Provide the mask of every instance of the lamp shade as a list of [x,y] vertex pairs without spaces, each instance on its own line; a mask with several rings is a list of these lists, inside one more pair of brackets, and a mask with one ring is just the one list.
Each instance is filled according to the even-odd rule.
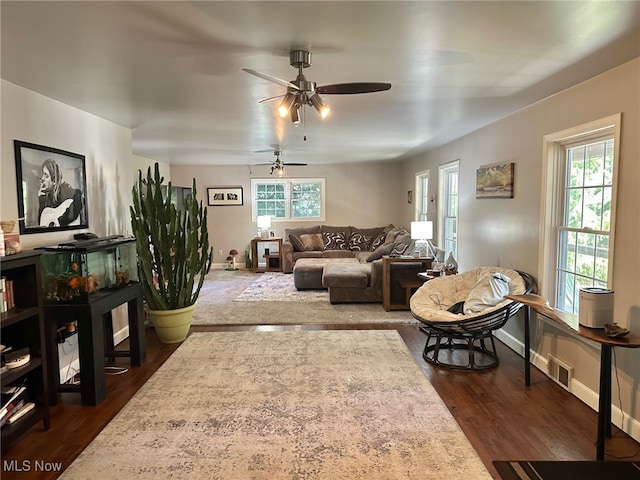
[[430,221],[412,221],[411,224],[411,238],[415,240],[428,240],[432,239],[433,235],[433,223]]
[[257,224],[258,228],[265,229],[269,229],[271,226],[271,216],[266,215],[268,216],[258,216],[257,219]]

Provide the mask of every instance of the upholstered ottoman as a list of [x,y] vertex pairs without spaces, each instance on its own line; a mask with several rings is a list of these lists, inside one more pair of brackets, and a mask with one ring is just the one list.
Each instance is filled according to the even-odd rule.
[[325,265],[322,282],[324,287],[328,288],[330,296],[330,303],[342,303],[365,302],[373,301],[370,297],[371,273],[371,263],[364,263],[346,264],[333,263]]
[[355,258],[299,258],[296,262],[293,269],[294,283],[295,287],[299,290],[312,289],[320,289],[327,288],[323,286],[323,272],[326,265],[333,264],[342,264],[347,263],[351,265],[358,265],[359,261]]

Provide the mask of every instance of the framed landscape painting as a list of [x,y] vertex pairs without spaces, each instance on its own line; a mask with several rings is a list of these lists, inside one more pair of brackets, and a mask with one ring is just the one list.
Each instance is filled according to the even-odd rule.
[[514,181],[514,163],[498,163],[490,165],[482,166],[477,170],[476,177],[476,199],[495,198],[513,198],[514,191],[513,187]]
[[86,179],[85,156],[55,148],[14,140],[20,234],[36,233],[87,228],[88,222],[86,196]]

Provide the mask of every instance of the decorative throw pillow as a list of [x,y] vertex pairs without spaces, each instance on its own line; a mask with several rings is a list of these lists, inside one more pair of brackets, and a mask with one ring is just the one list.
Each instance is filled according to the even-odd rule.
[[399,234],[395,236],[395,239],[393,244],[393,248],[390,255],[403,255],[408,249],[411,242],[411,237],[410,233],[403,229]]
[[395,227],[393,228],[387,232],[387,237],[386,235],[385,243],[393,243],[400,234],[403,234],[407,232],[405,229],[399,227]]
[[484,275],[479,279],[469,293],[464,303],[464,313],[469,314],[478,313],[491,306],[494,306],[505,300],[503,296],[509,294],[509,283],[511,279],[500,273],[496,272]]
[[305,234],[309,234],[320,233],[321,229],[320,225],[312,225],[314,226],[289,229],[290,228],[285,229],[285,239],[288,238],[294,249],[294,251],[305,251],[301,240],[300,239],[301,235]]
[[322,251],[324,243],[323,244],[322,234],[318,233],[313,234],[306,234],[300,235],[300,238],[304,247],[304,251]]
[[299,252],[304,251],[304,245],[301,239],[297,235],[293,234],[289,234],[289,240],[293,247],[294,251],[298,251]]
[[352,233],[352,234],[349,240],[349,250],[356,251],[369,251],[372,239],[372,237],[361,233]]
[[366,261],[369,262],[380,259],[384,255],[390,254],[394,246],[393,242],[387,244],[383,244],[378,247],[367,257]]
[[346,240],[344,232],[324,232],[322,233],[324,245],[324,250],[347,250],[347,245]]
[[371,248],[370,246],[371,251],[375,251],[378,247],[384,244],[386,239],[387,235],[386,233],[382,233],[373,239],[371,243]]

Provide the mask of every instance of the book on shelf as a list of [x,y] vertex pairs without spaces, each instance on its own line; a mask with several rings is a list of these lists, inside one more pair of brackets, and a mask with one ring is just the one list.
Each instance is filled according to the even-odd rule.
[[12,411],[16,410],[20,403],[25,401],[27,389],[24,385],[16,387],[6,387],[1,389],[2,406],[0,410],[0,424],[4,424],[4,423]]
[[4,313],[10,309],[15,307],[14,286],[14,282],[5,276],[0,279],[0,288],[2,301],[0,304],[0,312]]
[[7,419],[6,424],[10,425],[16,422],[29,412],[35,408],[35,403],[31,402],[23,404],[20,408],[16,409],[13,414],[10,415]]
[[3,313],[7,312],[8,308],[7,298],[6,283],[6,277],[2,277],[0,280],[1,301],[0,306],[0,312]]
[[25,401],[26,400],[22,399],[15,404],[15,406],[12,405],[10,410],[9,410],[5,416],[0,419],[0,427],[5,425],[8,421],[11,418],[25,405]]
[[14,287],[14,281],[12,280],[7,280],[6,285],[7,283],[7,287],[8,309],[10,309],[15,308]]

